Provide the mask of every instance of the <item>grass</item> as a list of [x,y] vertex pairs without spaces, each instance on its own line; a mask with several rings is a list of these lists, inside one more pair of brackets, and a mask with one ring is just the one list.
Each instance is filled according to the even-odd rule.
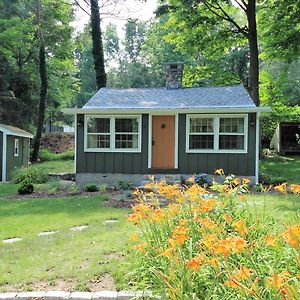
[[295,156],[293,157],[276,157],[266,158],[260,161],[261,171],[270,175],[271,177],[276,178],[281,177],[286,179],[290,184],[293,183],[300,183],[300,158],[299,156]]
[[74,160],[56,160],[52,161],[47,161],[45,162],[32,164],[31,168],[32,167],[34,168],[36,167],[41,168],[41,167],[45,169],[50,173],[74,173]]
[[254,214],[260,218],[264,219],[264,217],[273,216],[278,222],[295,223],[300,222],[300,196],[277,194],[262,193],[260,194],[250,194],[246,196],[246,200],[245,205],[247,209],[251,210]]
[[[118,284],[124,283],[124,275],[125,271],[120,268],[120,260],[116,258],[126,251],[128,237],[134,227],[125,220],[128,210],[103,207],[101,196],[91,196],[79,197],[69,198],[21,200],[0,200],[0,240],[15,237],[21,237],[25,240],[12,244],[0,244],[0,255],[1,259],[0,270],[0,291],[11,289],[32,290],[32,283],[44,282],[53,283],[57,280],[72,280],[76,290],[88,290],[92,280],[96,279],[103,274],[107,272],[114,276]],[[84,224],[89,225],[87,229],[80,232],[69,231],[71,227]],[[38,237],[38,232],[58,230],[57,234],[46,237]],[[104,220],[111,219],[119,219],[118,223],[103,225]],[[113,253],[115,258],[109,260],[106,256]]]

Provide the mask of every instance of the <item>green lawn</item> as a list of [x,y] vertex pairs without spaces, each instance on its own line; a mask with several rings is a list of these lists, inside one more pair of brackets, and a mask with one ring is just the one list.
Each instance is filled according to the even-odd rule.
[[74,160],[55,160],[53,161],[47,161],[45,162],[32,164],[31,168],[32,167],[36,167],[40,168],[40,167],[44,168],[50,173],[74,173]]
[[253,212],[258,218],[262,218],[271,216],[280,222],[293,223],[300,223],[300,196],[291,195],[275,194],[266,193],[266,194],[260,193],[262,194],[250,194],[246,196],[246,200],[244,204],[247,209]]
[[262,171],[268,174],[272,177],[280,177],[284,178],[290,183],[296,183],[300,184],[300,157],[294,156],[296,157],[282,157],[266,158],[260,161],[261,172]]
[[[79,290],[90,290],[92,281],[98,280],[102,274],[107,273],[114,277],[117,284],[126,284],[124,277],[125,270],[120,267],[124,261],[120,259],[126,250],[129,235],[135,228],[125,220],[128,210],[103,207],[101,196],[90,196],[78,197],[25,200],[0,200],[0,240],[15,237],[21,237],[25,239],[11,245],[0,242],[0,291],[15,290],[27,290],[36,289],[36,283],[51,284],[55,288],[57,281],[72,280],[72,289]],[[38,232],[58,230],[57,234],[46,237],[38,237]],[[71,226],[88,225],[85,230],[78,232],[70,231]],[[104,225],[103,222],[108,219],[119,219],[118,223]]]

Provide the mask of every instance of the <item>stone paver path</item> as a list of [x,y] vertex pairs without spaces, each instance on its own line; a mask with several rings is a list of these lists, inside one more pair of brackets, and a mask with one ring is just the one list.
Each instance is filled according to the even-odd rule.
[[72,231],[81,231],[87,228],[89,226],[87,225],[79,225],[81,226],[76,226],[69,229]]
[[6,244],[14,243],[20,241],[24,240],[22,239],[24,238],[15,237],[17,238],[11,238],[3,240],[2,242]]
[[105,225],[116,223],[120,222],[119,221],[114,219],[109,219],[105,221],[102,223]]
[[52,235],[58,233],[58,231],[49,231],[45,232],[41,232],[37,235],[40,236],[47,236]]

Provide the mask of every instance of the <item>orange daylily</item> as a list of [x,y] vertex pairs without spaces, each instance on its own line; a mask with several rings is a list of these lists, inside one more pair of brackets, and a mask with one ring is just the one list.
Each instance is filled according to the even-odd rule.
[[149,245],[147,244],[149,243],[145,242],[143,243],[142,243],[133,247],[133,249],[137,250],[138,251],[145,252],[145,248]]
[[163,253],[162,251],[161,256],[168,257],[172,256],[174,249],[171,247],[167,248]]
[[201,270],[199,269],[201,268],[205,258],[203,254],[202,256],[201,254],[188,261],[186,265],[187,265],[187,267],[195,271]]
[[252,183],[250,182],[252,181],[247,178],[243,178],[242,181],[243,186],[244,185],[248,185],[250,183]]
[[277,186],[276,185],[274,189],[279,192],[282,193],[284,193],[284,195],[287,191],[287,183],[283,183],[281,184]]
[[239,220],[237,221],[232,223],[232,225],[238,233],[242,236],[246,235],[248,233],[248,229],[244,221],[243,220]]
[[286,229],[282,234],[283,238],[285,241],[285,242],[289,244],[293,247],[295,247],[295,248],[300,246],[300,224],[292,226],[291,226]]
[[300,185],[295,184],[291,184],[290,188],[292,192],[296,195],[300,195]]
[[266,239],[264,239],[267,246],[274,247],[277,245],[277,240],[273,237],[269,235],[264,238]]
[[235,185],[240,185],[240,179],[238,178],[236,178],[231,182]]
[[199,243],[203,243],[207,248],[211,248],[214,243],[214,242],[218,240],[218,238],[216,234],[207,234],[203,236],[203,240],[198,242]]
[[224,171],[221,167],[220,169],[216,169],[215,172],[215,174],[220,175],[224,175]]
[[130,236],[130,241],[133,241],[134,242],[138,240],[138,234],[136,233],[132,233]]

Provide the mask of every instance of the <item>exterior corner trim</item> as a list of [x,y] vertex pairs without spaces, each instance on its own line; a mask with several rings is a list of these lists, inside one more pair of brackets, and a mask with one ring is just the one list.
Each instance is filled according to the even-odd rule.
[[256,117],[256,145],[255,162],[255,184],[258,184],[259,182],[259,153],[260,145],[259,141],[260,133],[260,114],[261,113],[257,112]]
[[6,182],[7,160],[7,137],[6,133],[3,132],[3,142],[2,147],[3,145],[2,157],[3,155],[2,160],[2,182]]

